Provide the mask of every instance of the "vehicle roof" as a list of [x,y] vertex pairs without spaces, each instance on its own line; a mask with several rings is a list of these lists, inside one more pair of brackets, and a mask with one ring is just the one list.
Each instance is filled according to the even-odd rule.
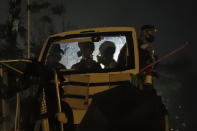
[[50,39],[52,37],[63,36],[71,34],[82,34],[91,33],[104,32],[123,31],[132,31],[132,32],[136,30],[132,27],[96,27],[98,28],[93,28],[81,29],[73,30],[59,33],[52,35],[49,36]]

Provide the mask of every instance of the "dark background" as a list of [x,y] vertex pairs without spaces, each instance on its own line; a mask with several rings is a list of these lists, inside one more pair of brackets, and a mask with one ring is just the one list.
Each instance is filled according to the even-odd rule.
[[[33,3],[39,4],[48,3],[48,7],[44,6],[32,13],[31,33],[33,42],[37,48],[33,50],[32,54],[33,56],[38,53],[43,41],[44,41],[49,34],[51,34],[74,29],[80,29],[92,27],[103,27],[124,26],[137,28],[136,29],[138,33],[141,26],[145,24],[155,24],[159,29],[154,45],[157,54],[161,56],[187,41],[191,43],[181,51],[160,63],[157,70],[161,78],[154,80],[158,94],[162,96],[165,104],[169,111],[170,125],[171,130],[178,131],[195,131],[197,128],[197,113],[196,98],[197,100],[196,76],[197,72],[196,68],[197,64],[196,51],[196,28],[197,30],[196,21],[197,23],[196,14],[197,10],[194,1],[189,0],[185,1],[175,0],[171,1],[151,0],[64,0],[66,1],[60,0],[55,1],[51,0],[44,0],[40,1],[36,0],[29,0]],[[0,24],[5,24],[8,17],[8,4],[7,0],[1,0],[0,7]],[[22,0],[23,4],[22,5],[21,25],[26,26],[27,20],[25,10],[25,0]],[[24,41],[19,38],[17,47],[21,49],[25,52],[26,44]],[[59,6],[63,5],[62,13],[59,14],[53,11],[53,7]],[[43,20],[44,17],[47,16],[48,20]],[[1,39],[0,48],[1,50],[2,41]]]

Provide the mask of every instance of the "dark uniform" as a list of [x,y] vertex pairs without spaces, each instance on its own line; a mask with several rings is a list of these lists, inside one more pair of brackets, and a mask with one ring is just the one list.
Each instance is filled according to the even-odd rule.
[[[168,114],[168,112],[165,106],[162,102],[161,98],[158,96],[157,95],[157,93],[152,83],[149,83],[147,84],[145,79],[149,74],[151,77],[156,76],[157,78],[156,72],[155,74],[154,70],[156,67],[156,65],[150,67],[144,71],[140,74],[139,75],[139,88],[141,88],[143,89],[143,93],[147,95],[148,97],[159,97],[155,100],[159,102],[159,104],[157,108],[159,111],[154,113],[157,115],[159,115],[160,119],[158,119],[159,124],[160,125],[158,126],[162,128],[159,130],[163,130],[165,129],[164,124],[164,116]],[[142,39],[138,40],[139,48],[139,58],[140,70],[147,66],[148,65],[152,63],[156,60],[157,60],[157,56],[154,54],[150,48],[150,44],[154,41],[154,34],[150,33],[144,34],[141,33],[141,38]],[[151,25],[144,25],[141,30],[142,32],[145,30],[154,32],[155,31],[155,27]],[[146,48],[144,48],[146,45],[145,46],[142,44],[148,44]],[[145,38],[145,42],[143,41]],[[144,46],[143,48],[141,47]]]
[[75,64],[71,67],[72,69],[81,70],[93,70],[97,71],[97,70],[101,69],[101,66],[95,61],[91,59],[84,59],[82,58],[80,62]]
[[[23,87],[26,88],[28,87],[30,89],[25,89],[30,92],[32,87],[35,93],[34,93],[30,95],[24,100],[22,102],[21,114],[22,118],[21,123],[21,128],[25,131],[33,131],[36,125],[38,128],[42,125],[39,125],[39,120],[43,119],[44,118],[48,118],[50,130],[54,130],[55,131],[60,129],[59,125],[60,125],[56,117],[56,113],[58,113],[58,108],[56,90],[55,84],[52,82],[54,79],[54,71],[56,71],[61,82],[63,80],[63,76],[60,74],[59,69],[66,68],[61,64],[59,62],[60,58],[61,59],[60,55],[61,51],[59,47],[56,46],[56,50],[52,50],[55,52],[50,53],[47,60],[46,66],[36,61],[27,65],[27,66],[23,79]],[[62,112],[65,113],[68,120],[68,123],[64,124],[64,130],[74,131],[73,118],[73,114],[72,110],[69,105],[65,102],[61,100]],[[47,112],[45,113],[41,113],[42,104],[43,100],[43,89],[44,89],[46,104]],[[60,86],[60,97],[63,97],[64,92],[62,88]]]
[[[140,67],[138,68],[142,69],[146,66],[152,63],[153,61],[152,55],[151,51],[147,49],[143,49],[139,48],[139,65]],[[138,41],[139,45],[141,45],[141,41],[139,39]]]
[[[140,39],[138,40],[139,48],[139,60],[140,70],[141,70],[148,65],[154,62],[154,57],[150,48],[151,45],[154,40],[155,27],[151,25],[143,25],[141,29]],[[152,85],[152,79],[153,67],[151,67],[147,69],[139,74],[139,88],[141,89],[145,89],[145,84]],[[146,86],[147,88],[150,86]]]

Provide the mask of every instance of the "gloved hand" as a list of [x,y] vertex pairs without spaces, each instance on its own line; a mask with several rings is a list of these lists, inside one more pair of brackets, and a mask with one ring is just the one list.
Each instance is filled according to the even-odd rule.
[[57,113],[56,116],[58,121],[65,124],[66,123],[68,122],[68,118],[66,117],[65,113],[61,112],[59,113]]

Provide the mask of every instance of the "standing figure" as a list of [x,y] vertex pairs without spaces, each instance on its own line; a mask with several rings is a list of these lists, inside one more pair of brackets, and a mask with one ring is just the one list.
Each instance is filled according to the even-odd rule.
[[[59,70],[63,68],[65,68],[65,66],[58,62],[61,60],[61,53],[63,53],[63,51],[61,50],[59,45],[54,45],[52,49],[51,48],[51,53],[49,54],[45,65],[36,61],[33,61],[33,63],[29,63],[26,68],[23,78],[22,84],[23,88],[28,88],[34,90],[35,93],[26,98],[23,102],[21,110],[21,114],[22,118],[21,122],[21,126],[24,131],[40,131],[42,128],[44,124],[42,124],[44,120],[48,119],[48,122],[50,130],[56,130],[58,131],[60,127],[59,125],[60,121],[62,124],[63,122],[64,130],[74,131],[73,117],[73,113],[71,108],[68,103],[64,102],[66,101],[61,100],[61,104],[62,112],[58,112],[58,108],[57,97],[56,89],[54,81],[54,71],[56,71],[60,82],[64,79],[62,75]],[[59,86],[60,98],[61,99],[63,98],[64,92],[64,91],[61,86]],[[46,126],[45,128],[46,130],[48,126]]]
[[[157,30],[156,29],[153,25],[143,25],[141,28],[140,37],[138,43],[139,41],[139,59],[140,69],[142,69],[146,66],[152,63],[156,58],[156,56],[154,54],[154,50],[152,50],[152,43],[154,42],[155,38],[155,34]],[[152,85],[152,80],[153,68],[155,67],[150,67],[142,73],[140,75],[139,88],[142,89],[144,84],[147,85]]]

